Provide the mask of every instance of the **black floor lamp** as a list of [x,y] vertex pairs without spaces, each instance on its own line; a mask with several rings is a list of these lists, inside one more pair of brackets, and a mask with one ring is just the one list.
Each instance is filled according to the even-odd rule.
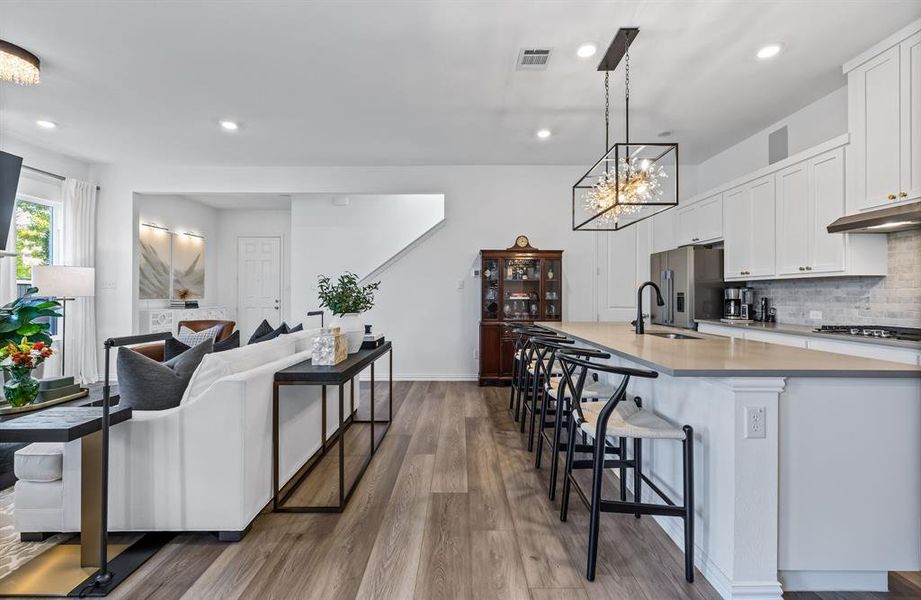
[[61,327],[61,375],[65,375],[66,323],[66,308],[68,302],[80,297],[91,297],[95,295],[95,269],[91,267],[82,267],[55,265],[37,265],[32,268],[32,280],[33,286],[37,287],[41,296],[52,297],[60,301],[62,306]]

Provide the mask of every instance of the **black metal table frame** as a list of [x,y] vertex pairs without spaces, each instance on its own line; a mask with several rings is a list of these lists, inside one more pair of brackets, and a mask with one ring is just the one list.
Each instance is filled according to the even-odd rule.
[[[381,443],[375,443],[375,424],[385,424],[381,440],[389,429],[393,418],[393,349],[391,344],[387,352],[389,359],[388,396],[388,416],[387,420],[375,418],[375,364],[384,354],[374,358],[366,368],[370,368],[370,419],[355,419],[355,376],[338,384],[338,406],[339,422],[337,430],[327,439],[327,388],[330,384],[305,381],[273,381],[272,421],[273,441],[273,491],[272,508],[274,512],[299,513],[339,513],[344,509]],[[285,386],[321,386],[321,445],[319,450],[305,462],[287,482],[279,485],[279,444],[280,440],[279,417],[279,390]],[[284,506],[285,503],[319,464],[330,448],[339,443],[338,470],[338,503],[334,505],[308,506]],[[370,424],[370,452],[348,489],[345,489],[345,433],[353,423]],[[344,418],[344,386],[350,383],[350,410],[348,418]],[[287,486],[288,490],[282,494],[279,490]]]

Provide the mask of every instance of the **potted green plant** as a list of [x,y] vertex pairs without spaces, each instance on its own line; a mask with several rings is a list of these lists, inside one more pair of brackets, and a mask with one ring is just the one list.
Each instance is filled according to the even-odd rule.
[[364,324],[361,318],[360,314],[372,308],[374,303],[374,293],[379,289],[380,281],[361,286],[357,275],[351,272],[346,272],[340,276],[334,284],[329,276],[323,275],[318,275],[318,294],[321,307],[326,308],[334,315],[333,325],[338,325],[341,331],[346,337],[348,344],[348,352],[352,354],[360,350],[364,335]]
[[62,316],[56,310],[61,307],[59,302],[35,296],[39,289],[32,287],[23,296],[0,308],[0,366],[3,370],[4,378],[4,395],[8,403],[14,407],[20,407],[34,402],[38,392],[38,383],[32,374],[35,369],[52,355],[49,318]]

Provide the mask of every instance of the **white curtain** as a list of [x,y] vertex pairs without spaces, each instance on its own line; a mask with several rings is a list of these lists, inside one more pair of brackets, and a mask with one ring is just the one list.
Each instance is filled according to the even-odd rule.
[[[89,183],[69,178],[63,182],[63,265],[95,268],[96,226],[96,186]],[[84,384],[98,381],[97,340],[95,301],[93,297],[81,297],[69,302],[67,307],[65,372],[74,376],[77,381]]]

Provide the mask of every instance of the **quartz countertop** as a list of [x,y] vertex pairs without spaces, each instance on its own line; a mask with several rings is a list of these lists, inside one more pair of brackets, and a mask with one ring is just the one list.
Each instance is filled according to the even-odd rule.
[[681,333],[698,339],[671,339],[649,335],[636,335],[631,324],[624,322],[564,322],[540,322],[543,326],[670,376],[679,377],[850,377],[873,378],[921,378],[921,367],[893,362],[798,348],[658,326],[646,327],[646,333],[659,331]]
[[774,323],[753,322],[748,324],[730,323],[715,319],[698,319],[697,322],[732,328],[746,329],[819,338],[834,341],[861,343],[901,348],[921,350],[921,343],[908,340],[900,340],[889,338],[883,338],[821,333],[815,332],[815,326]]

